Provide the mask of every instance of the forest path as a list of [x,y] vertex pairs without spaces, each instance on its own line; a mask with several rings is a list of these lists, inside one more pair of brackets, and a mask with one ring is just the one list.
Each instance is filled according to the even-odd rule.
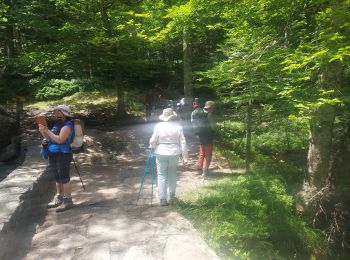
[[[151,178],[148,174],[138,205],[136,205],[137,195],[148,152],[146,148],[154,126],[155,125],[151,123],[126,126],[120,128],[86,129],[86,152],[78,154],[74,156],[86,187],[83,191],[80,180],[72,163],[71,170],[74,208],[57,214],[54,209],[49,209],[43,221],[35,227],[34,235],[24,237],[31,246],[24,255],[19,249],[19,259],[33,260],[38,259],[165,259],[219,259],[216,255],[200,237],[196,231],[188,221],[169,206],[161,207],[157,198],[157,190],[155,186],[153,200],[151,200]],[[188,166],[180,165],[178,169],[177,196],[181,197],[184,192],[204,186],[208,181],[197,175],[194,169],[196,154],[196,142],[189,139],[190,161]],[[214,178],[230,170],[218,166],[214,156],[213,166],[214,170],[209,178]]]

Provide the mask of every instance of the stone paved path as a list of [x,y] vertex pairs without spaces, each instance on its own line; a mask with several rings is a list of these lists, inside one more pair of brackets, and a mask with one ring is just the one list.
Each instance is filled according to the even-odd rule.
[[[114,131],[90,129],[86,132],[87,142],[87,152],[75,156],[86,187],[84,192],[79,179],[72,164],[71,170],[73,189],[73,199],[76,206],[71,210],[57,214],[54,209],[49,209],[45,219],[35,227],[35,231],[27,232],[23,238],[31,247],[19,249],[19,255],[13,259],[37,260],[56,259],[160,259],[168,260],[173,259],[218,259],[217,255],[212,251],[186,219],[174,211],[170,206],[160,207],[156,194],[156,188],[151,207],[151,195],[150,176],[148,176],[139,205],[136,205],[136,198],[147,154],[145,147],[154,125],[144,124]],[[204,185],[207,181],[196,175],[192,166],[180,166],[179,170],[177,195],[181,197],[182,192]],[[191,156],[194,160],[194,146],[191,147],[192,152]],[[111,149],[106,154],[106,148]]]

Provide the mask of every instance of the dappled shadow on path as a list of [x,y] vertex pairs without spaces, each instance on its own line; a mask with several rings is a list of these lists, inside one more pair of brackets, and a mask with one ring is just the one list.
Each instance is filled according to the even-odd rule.
[[[99,252],[98,259],[103,259],[104,253],[109,251],[108,260],[112,255],[142,243],[151,251],[155,259],[162,259],[162,248],[169,234],[187,234],[192,227],[185,220],[181,221],[181,217],[168,206],[160,208],[157,196],[157,186],[155,182],[152,197],[151,175],[147,174],[138,205],[136,203],[146,160],[149,152],[146,148],[153,130],[154,124],[139,125],[119,128],[117,130],[109,129],[105,131],[94,129],[87,129],[86,133],[88,140],[84,153],[75,155],[76,162],[86,189],[83,190],[79,176],[73,166],[71,168],[74,208],[57,214],[54,209],[49,209],[44,221],[37,226],[31,247],[27,252],[25,259],[56,259],[64,256],[69,259],[80,259],[87,255],[92,259],[95,253]],[[180,195],[189,189],[201,187],[207,182],[202,177],[195,174],[195,167],[197,144],[194,140],[189,143],[191,160],[189,165],[185,166],[180,165],[178,171],[178,194]],[[216,170],[207,178],[217,178],[224,175],[213,161],[213,166]],[[163,234],[161,230],[167,230],[167,234]]]

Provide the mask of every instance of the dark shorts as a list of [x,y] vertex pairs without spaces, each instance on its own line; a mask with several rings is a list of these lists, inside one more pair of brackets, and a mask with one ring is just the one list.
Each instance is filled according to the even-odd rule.
[[56,182],[62,183],[64,184],[69,182],[70,180],[70,164],[72,160],[72,153],[62,153],[58,152],[60,153],[49,153],[49,170],[52,175],[53,173],[54,179],[55,177]]

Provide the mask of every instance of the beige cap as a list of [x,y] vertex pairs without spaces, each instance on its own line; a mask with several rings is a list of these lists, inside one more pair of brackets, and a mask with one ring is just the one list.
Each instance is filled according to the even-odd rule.
[[215,104],[215,102],[213,101],[206,101],[204,108],[204,109],[208,109],[212,108]]

